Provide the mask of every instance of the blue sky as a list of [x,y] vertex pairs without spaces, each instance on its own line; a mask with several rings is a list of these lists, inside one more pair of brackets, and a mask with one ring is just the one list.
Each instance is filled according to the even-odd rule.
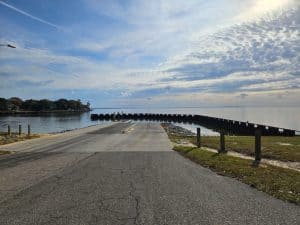
[[176,0],[131,1],[119,0],[80,0],[76,1],[44,0],[0,0],[0,44],[15,44],[15,49],[0,46],[0,97],[20,96],[25,99],[32,98],[73,98],[91,102],[94,107],[184,106],[249,106],[264,105],[289,106],[300,105],[300,0],[214,0],[210,1],[192,0],[188,1]]

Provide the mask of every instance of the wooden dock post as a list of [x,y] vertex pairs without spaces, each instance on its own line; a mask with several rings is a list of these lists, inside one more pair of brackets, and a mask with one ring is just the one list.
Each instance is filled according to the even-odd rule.
[[199,128],[197,128],[197,147],[200,148],[201,146],[201,129]]
[[259,163],[261,159],[261,137],[262,133],[261,129],[256,129],[255,132],[255,162],[258,162]]
[[19,124],[19,136],[21,136],[22,130],[22,126],[23,125]]
[[10,137],[11,135],[11,128],[9,124],[8,127],[8,132],[7,132]]
[[31,134],[31,128],[29,124],[28,125],[28,131],[27,135],[30,136]]
[[226,152],[225,147],[225,134],[224,130],[221,130],[220,133],[220,147],[218,152],[221,153],[225,153]]

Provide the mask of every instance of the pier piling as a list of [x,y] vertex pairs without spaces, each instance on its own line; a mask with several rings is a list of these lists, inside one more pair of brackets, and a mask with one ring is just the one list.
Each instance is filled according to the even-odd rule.
[[222,129],[222,131],[220,131],[220,144],[219,153],[225,153],[226,152],[225,147],[225,133]]
[[256,162],[260,162],[261,158],[261,136],[262,134],[261,129],[256,129],[255,132],[255,160]]
[[28,130],[27,135],[30,136],[31,134],[31,127],[32,126],[28,125]]
[[197,147],[200,148],[201,146],[201,132],[200,128],[197,128]]

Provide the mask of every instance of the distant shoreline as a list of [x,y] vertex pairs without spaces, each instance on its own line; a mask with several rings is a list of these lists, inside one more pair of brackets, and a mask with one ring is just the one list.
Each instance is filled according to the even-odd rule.
[[75,114],[89,112],[92,110],[44,110],[42,111],[0,111],[0,116],[3,115],[14,115],[31,114],[49,114],[53,113],[58,114]]

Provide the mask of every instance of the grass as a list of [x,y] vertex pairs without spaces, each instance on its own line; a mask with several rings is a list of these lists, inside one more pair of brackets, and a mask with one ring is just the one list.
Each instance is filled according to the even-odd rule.
[[[275,136],[266,136],[262,138],[262,157],[265,158],[283,161],[288,162],[300,162],[300,136],[289,137]],[[255,140],[254,137],[248,136],[225,136],[225,146],[226,150],[230,151],[234,151],[242,154],[250,156],[254,156],[254,144]],[[201,145],[208,148],[218,149],[220,145],[220,136],[201,136]],[[179,144],[183,142],[188,142],[192,143],[196,145],[196,136],[185,136],[174,134],[167,134],[172,142]]]
[[174,146],[174,150],[186,157],[203,166],[209,168],[219,174],[237,179],[257,189],[267,193],[277,198],[300,205],[300,172],[264,164],[257,167],[251,165],[253,161],[226,155],[227,154],[218,154],[194,147]]
[[[32,134],[29,136],[25,135],[27,134],[21,134],[19,137],[18,133],[13,133],[9,136],[6,132],[0,132],[0,145],[3,145],[20,141],[22,141],[30,139],[38,138],[41,136],[37,134]],[[1,155],[1,151],[0,153]]]
[[[266,136],[262,138],[262,157],[272,159],[283,161],[300,162],[300,136],[291,137],[273,136]],[[248,136],[225,136],[225,148],[230,151],[238,152],[250,156],[254,156],[254,143],[255,141],[254,137]],[[203,136],[201,140],[202,140],[202,146],[218,149],[220,144],[219,143],[219,137],[215,136]],[[196,143],[195,137],[193,138],[191,143]]]
[[[253,166],[253,161],[251,160],[235,157],[224,154],[219,154],[193,147],[179,146],[175,146],[174,150],[186,157],[203,166],[209,168],[219,174],[237,179],[257,189],[267,193],[277,198],[300,205],[300,173],[296,171],[265,164],[260,164],[260,166]],[[262,137],[262,157],[286,161],[300,162],[300,136],[294,137]],[[225,141],[227,150],[234,151],[247,155],[254,156],[254,137],[246,136],[226,136]],[[184,142],[196,144],[196,136],[186,136],[173,133],[168,133],[169,139],[176,144],[180,144]],[[201,139],[202,146],[218,149],[219,147],[219,137],[203,136]]]
[[185,142],[196,144],[196,137],[194,136],[188,136],[173,134],[167,133],[170,140],[174,143],[179,144]]

